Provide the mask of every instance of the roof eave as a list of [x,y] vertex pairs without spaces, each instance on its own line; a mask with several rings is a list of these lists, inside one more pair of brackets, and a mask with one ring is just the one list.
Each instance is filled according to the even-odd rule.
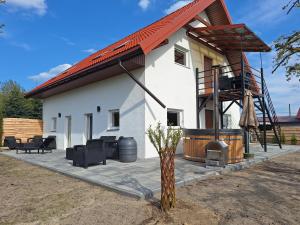
[[114,65],[119,63],[120,59],[121,61],[129,59],[135,56],[142,55],[144,54],[140,46],[137,46],[111,58],[99,63],[92,66],[84,70],[78,71],[78,72],[73,74],[73,75],[66,78],[58,81],[50,85],[41,88],[36,90],[31,91],[25,94],[25,98],[34,98],[39,94],[43,92],[56,87],[62,85],[78,78],[78,77],[85,76],[92,73]]

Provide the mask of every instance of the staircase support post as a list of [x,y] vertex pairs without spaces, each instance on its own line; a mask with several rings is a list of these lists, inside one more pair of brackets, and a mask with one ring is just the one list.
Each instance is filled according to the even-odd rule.
[[265,91],[264,76],[264,72],[262,66],[261,68],[261,84],[262,100],[262,104],[261,108],[262,106],[263,120],[263,142],[264,152],[267,152],[267,145],[266,138],[267,140],[266,131],[266,118],[265,101]]
[[200,112],[199,97],[199,68],[196,68],[196,123],[197,123],[196,125],[197,129],[200,129],[200,117],[199,119],[200,115],[199,116]]
[[[241,86],[242,97],[242,101],[244,100],[245,92],[245,69],[243,56],[243,52],[241,52],[241,63],[240,61],[241,65],[241,84],[242,88]],[[249,148],[249,133],[245,128],[244,131],[244,139],[245,153],[250,153]],[[244,101],[243,104],[244,106]]]

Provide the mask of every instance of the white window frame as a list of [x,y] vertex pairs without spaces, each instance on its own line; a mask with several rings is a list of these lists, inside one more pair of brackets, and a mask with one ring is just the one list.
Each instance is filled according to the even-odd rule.
[[[119,130],[120,128],[120,110],[118,109],[112,109],[114,110],[109,110],[109,117],[108,126],[108,130]],[[114,120],[113,122],[114,118],[113,115],[114,113],[118,113],[119,115],[119,126],[114,126]]]
[[[93,137],[94,121],[94,117],[93,113],[86,113],[85,116],[85,132],[84,136],[86,141],[92,139]],[[90,121],[91,123],[91,124],[89,123]],[[91,118],[91,122],[90,120]]]
[[224,117],[225,118],[226,117],[228,117],[227,123],[228,121],[228,125],[226,128],[224,123],[224,128],[227,129],[231,129],[232,127],[232,115],[230,114],[224,114],[224,116],[223,121],[225,121]]
[[[174,63],[177,65],[179,65],[184,67],[189,68],[189,50],[181,46],[177,45],[174,46]],[[185,62],[184,64],[178,63],[175,61],[176,60],[175,57],[175,51],[178,51],[184,54],[184,62]]]
[[183,113],[184,111],[180,109],[167,109],[167,127],[168,125],[168,113],[176,113],[177,115],[177,122],[179,122],[179,125],[175,126],[170,126],[176,128],[180,127],[184,127],[184,113]]
[[50,132],[56,132],[57,130],[57,118],[56,117],[52,117],[51,120],[51,127]]

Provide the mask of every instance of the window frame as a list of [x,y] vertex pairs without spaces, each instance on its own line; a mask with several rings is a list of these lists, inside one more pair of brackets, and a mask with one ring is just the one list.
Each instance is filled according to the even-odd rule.
[[[109,117],[108,126],[108,130],[118,130],[120,129],[120,110],[118,109],[112,109],[114,110],[109,110]],[[118,120],[119,124],[118,124],[119,126],[115,126],[114,122],[115,124],[114,118],[115,120],[114,115],[116,113],[118,113],[118,118],[119,116]]]
[[88,140],[92,140],[93,139],[94,129],[94,117],[93,113],[86,113],[85,116],[85,136],[84,134],[86,141]]
[[[232,127],[232,115],[230,114],[224,114],[223,117],[223,125],[224,129],[231,129]],[[227,122],[227,126],[225,126],[225,121]],[[227,116],[227,120],[225,120],[225,116],[226,118]]]
[[51,125],[50,132],[56,132],[57,130],[57,117],[52,117],[51,120]]
[[[188,68],[189,68],[189,54],[188,56],[189,50],[181,46],[177,45],[175,45],[174,48],[174,63],[181,66]],[[178,62],[176,62],[176,51],[179,51],[177,52],[183,53],[184,57],[184,64],[182,64]]]
[[[174,127],[176,128],[180,127],[184,127],[184,122],[183,118],[184,120],[183,110],[179,109],[167,109],[167,126],[170,127]],[[172,113],[177,114],[177,125],[169,125],[168,116],[169,113]]]

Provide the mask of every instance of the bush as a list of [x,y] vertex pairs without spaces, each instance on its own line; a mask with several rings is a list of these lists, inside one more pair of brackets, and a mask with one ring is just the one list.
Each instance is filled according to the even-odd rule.
[[293,134],[291,138],[291,144],[293,145],[297,145],[297,141],[298,141],[295,134]]
[[277,140],[275,135],[273,135],[272,139],[272,143],[275,144],[277,143]]
[[281,131],[280,134],[281,143],[284,144],[286,143],[286,139],[285,135],[283,131]]

